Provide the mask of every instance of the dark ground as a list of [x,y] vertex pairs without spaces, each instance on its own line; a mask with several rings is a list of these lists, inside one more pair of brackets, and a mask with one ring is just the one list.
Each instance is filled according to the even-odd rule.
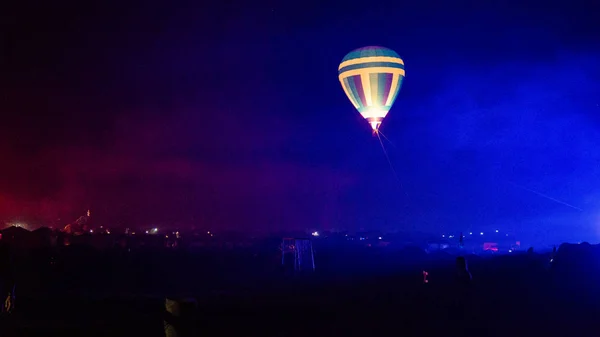
[[[194,321],[199,336],[425,336],[600,336],[598,317],[600,306],[596,300],[597,278],[568,268],[548,270],[545,255],[523,255],[478,260],[474,258],[470,266],[473,277],[471,296],[459,295],[453,276],[453,260],[425,263],[430,274],[430,284],[422,284],[421,269],[405,267],[400,271],[350,273],[346,270],[332,270],[302,279],[280,277],[245,279],[249,272],[243,267],[228,269],[228,279],[216,277],[215,271],[196,274],[193,269],[187,269],[187,279],[184,262],[170,267],[183,270],[171,279],[164,277],[155,283],[147,281],[136,294],[135,282],[164,273],[160,263],[131,270],[129,274],[117,268],[113,269],[114,275],[98,263],[88,270],[80,265],[80,273],[73,269],[51,272],[21,273],[30,277],[22,283],[15,312],[2,319],[0,336],[163,336],[164,294],[177,292],[177,282],[182,284],[179,294],[196,297],[199,305]],[[120,280],[111,286],[98,286],[115,277]],[[119,290],[118,284],[128,279],[130,283]]]

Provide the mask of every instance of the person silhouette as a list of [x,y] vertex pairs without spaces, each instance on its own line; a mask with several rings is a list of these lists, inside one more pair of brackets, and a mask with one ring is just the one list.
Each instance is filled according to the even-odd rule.
[[463,329],[461,321],[462,323],[469,316],[471,300],[471,290],[472,276],[469,270],[468,271],[467,260],[462,256],[456,258],[455,286],[454,295],[454,304],[451,306],[452,310],[451,315],[457,324],[457,328]]
[[456,258],[456,277],[459,284],[462,285],[466,286],[470,285],[472,278],[472,276],[468,268],[466,259],[462,256],[460,256]]
[[12,268],[12,256],[10,247],[8,243],[4,240],[0,240],[0,298],[1,302],[0,305],[2,309],[1,312],[10,312],[14,306],[14,282]]

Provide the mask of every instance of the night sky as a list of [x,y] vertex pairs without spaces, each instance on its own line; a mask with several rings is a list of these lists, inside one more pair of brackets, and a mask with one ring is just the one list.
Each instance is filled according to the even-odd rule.
[[[148,1],[138,2],[22,2],[0,10],[0,160],[0,220],[66,224],[91,209],[95,224],[200,226],[205,228],[273,231],[310,228],[393,229],[439,232],[483,228],[559,233],[586,231],[595,234],[600,218],[600,60],[600,7],[593,2],[491,1],[346,1],[342,2],[246,1]],[[371,44],[395,49],[405,60],[407,79],[381,130],[393,142],[385,144],[400,181],[395,179],[377,139],[346,97],[337,78],[337,66],[347,52]],[[529,188],[582,209],[576,210],[523,189]]]

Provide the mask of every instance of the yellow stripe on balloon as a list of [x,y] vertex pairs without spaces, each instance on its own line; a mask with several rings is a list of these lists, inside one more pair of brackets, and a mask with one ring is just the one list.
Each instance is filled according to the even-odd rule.
[[[340,81],[347,77],[359,75],[363,75],[363,74],[367,75],[371,73],[390,73],[395,75],[393,76],[405,76],[405,70],[403,69],[388,67],[374,67],[370,68],[365,68],[350,70],[339,74]],[[395,77],[397,82],[398,77]]]
[[373,104],[371,93],[370,73],[361,73],[360,76],[361,82],[363,89],[364,96],[366,101],[366,106],[372,106]]
[[370,74],[368,78],[369,84],[370,82],[371,94],[371,98],[372,102],[375,102],[375,105],[380,105],[381,101],[379,97],[380,94],[379,89],[379,81],[378,74]]
[[[388,95],[385,105],[388,106],[392,103],[392,100],[396,91],[398,86],[399,78],[400,74],[396,73],[394,73],[393,76],[390,89]],[[404,76],[404,74],[401,75]]]
[[365,63],[376,62],[384,62],[397,63],[403,65],[404,65],[404,63],[402,59],[396,57],[384,56],[374,56],[372,57],[366,57],[353,59],[342,62],[339,66],[338,70],[342,69],[344,67],[352,65]]

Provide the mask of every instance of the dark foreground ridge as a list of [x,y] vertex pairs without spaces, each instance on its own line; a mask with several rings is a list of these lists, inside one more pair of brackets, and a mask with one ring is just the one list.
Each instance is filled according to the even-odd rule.
[[[599,308],[598,300],[600,279],[597,246],[583,245],[562,245],[556,255],[527,253],[486,258],[467,256],[468,268],[473,277],[471,283],[459,276],[454,256],[437,256],[436,260],[423,260],[377,273],[365,268],[354,271],[332,269],[310,275],[286,276],[275,271],[267,277],[252,277],[241,255],[211,269],[206,260],[189,257],[188,261],[163,256],[162,260],[150,253],[141,253],[128,263],[111,263],[116,256],[80,252],[75,256],[54,258],[64,264],[56,269],[39,265],[46,254],[29,255],[29,265],[22,264],[19,273],[16,308],[12,314],[2,317],[0,336],[164,336],[165,297],[194,297],[198,304],[197,310],[189,314],[189,330],[200,336],[321,336],[344,335],[379,336],[527,336],[534,335],[557,336],[597,336],[595,313]],[[425,284],[422,273],[425,268],[429,275]],[[212,258],[225,262],[221,254]]]

